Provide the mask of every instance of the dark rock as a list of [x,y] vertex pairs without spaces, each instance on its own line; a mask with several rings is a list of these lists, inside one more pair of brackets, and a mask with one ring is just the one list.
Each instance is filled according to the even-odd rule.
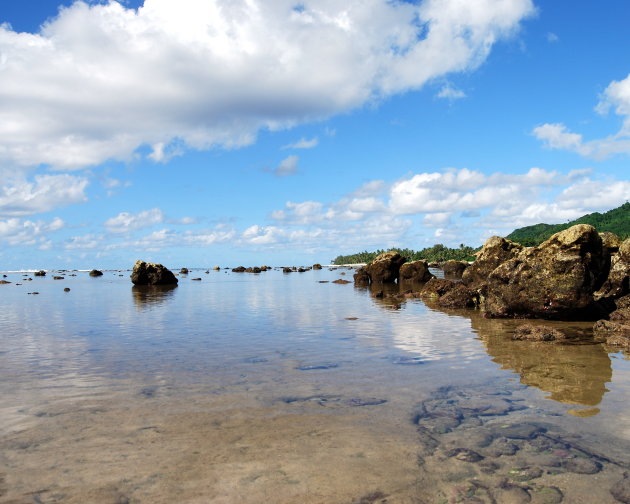
[[482,248],[477,254],[476,260],[462,273],[462,280],[464,284],[472,288],[477,288],[486,283],[488,277],[492,271],[505,262],[517,256],[523,249],[521,245],[501,237],[495,236],[488,239]]
[[335,363],[324,363],[320,364],[308,365],[299,366],[294,369],[302,371],[321,370],[326,370],[335,368],[339,367],[339,364]]
[[170,285],[177,284],[178,280],[173,273],[161,264],[149,263],[139,260],[134,265],[131,275],[131,281],[136,285]]
[[70,292],[71,289],[67,287],[65,289],[64,287],[64,292]]
[[246,268],[243,266],[238,266],[240,267],[233,268],[232,271],[233,272],[241,273],[246,271]]
[[434,278],[425,284],[420,293],[421,297],[437,298],[441,297],[456,286],[456,283],[450,280]]
[[446,278],[457,279],[461,279],[463,274],[466,269],[470,266],[469,263],[464,261],[448,260],[441,265],[443,271]]
[[457,283],[443,295],[439,297],[438,304],[444,308],[472,308],[478,305],[479,301],[479,296],[477,292],[467,287],[461,283]]
[[433,274],[429,272],[429,266],[426,260],[420,260],[401,264],[399,271],[399,277],[401,281],[423,282],[427,282],[433,278],[435,278]]
[[89,276],[94,277],[104,276],[103,275],[103,273],[101,271],[94,269],[89,272]]
[[[630,293],[630,238],[619,245],[617,253],[613,253],[611,257],[611,267],[607,278],[599,291],[594,295],[598,299],[617,299]],[[607,250],[612,250],[609,246]]]
[[564,462],[563,466],[566,470],[574,473],[583,474],[595,474],[602,470],[602,465],[597,461],[586,458],[577,457],[575,458],[569,459]]
[[288,267],[284,267],[283,269],[283,273],[292,273],[293,270],[292,269]]
[[46,276],[46,272],[47,271],[41,270],[34,273],[34,276],[39,276],[41,277]]
[[516,328],[515,332],[512,336],[512,340],[543,341],[553,341],[566,339],[566,335],[562,332],[551,327],[541,325],[523,324]]
[[604,252],[601,239],[595,228],[589,225],[581,224],[555,234],[539,246],[525,249],[516,257],[505,262],[495,269],[488,278],[484,309],[491,317],[529,317],[566,319],[587,317],[594,304],[594,292],[598,290],[606,279],[610,265],[610,256]]
[[181,268],[179,273],[182,274],[188,274],[189,272],[188,268],[182,267],[184,268]]
[[317,263],[312,266],[313,271],[314,270],[321,270],[322,268],[321,264]]
[[365,266],[365,270],[369,276],[371,283],[390,283],[394,282],[398,279],[400,268],[407,260],[397,252],[393,251],[389,251],[378,255],[375,259]]
[[8,284],[12,283],[10,281],[0,280],[0,284]]
[[199,278],[193,278],[190,280],[195,281],[200,281],[203,279]]
[[618,501],[625,504],[630,504],[630,480],[627,473],[625,473],[622,479],[618,481],[611,487],[610,492],[613,497]]
[[467,462],[478,462],[485,458],[478,453],[472,450],[465,448],[456,448],[446,452],[446,456],[451,458],[453,457],[459,460]]
[[339,279],[332,281],[332,283],[339,284],[347,284],[351,283],[350,281],[343,279]]
[[348,406],[353,407],[359,407],[380,405],[386,403],[387,401],[386,399],[370,398],[349,398],[351,399],[344,400],[343,403]]
[[65,278],[66,277],[60,276],[53,276],[53,280],[61,280]]
[[251,273],[258,274],[262,272],[262,269],[258,267],[250,267],[246,269],[245,272]]
[[355,285],[364,287],[369,286],[370,282],[370,277],[366,269],[363,267],[359,268],[353,276]]

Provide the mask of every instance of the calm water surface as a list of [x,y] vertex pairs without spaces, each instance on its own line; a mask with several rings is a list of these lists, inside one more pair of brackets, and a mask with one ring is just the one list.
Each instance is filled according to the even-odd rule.
[[476,311],[443,312],[416,300],[396,306],[373,297],[369,290],[325,282],[352,276],[352,271],[342,269],[286,274],[274,270],[259,275],[193,271],[174,289],[133,288],[126,272],[106,272],[102,278],[91,278],[84,272],[58,280],[8,273],[9,284],[0,287],[0,503],[336,503],[439,503],[478,502],[599,503],[630,502],[630,485],[623,475],[630,465],[630,365],[627,356],[592,340],[591,323],[553,323],[578,339],[570,344],[511,342],[510,333],[519,322],[483,319]]

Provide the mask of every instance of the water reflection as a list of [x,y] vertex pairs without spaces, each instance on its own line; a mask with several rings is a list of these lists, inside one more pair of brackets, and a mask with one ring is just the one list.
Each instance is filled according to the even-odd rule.
[[166,285],[142,286],[134,285],[132,288],[133,299],[135,304],[138,309],[143,309],[148,307],[148,306],[161,304],[169,300],[174,294],[177,285]]
[[[508,335],[523,321],[502,321],[485,319],[475,315],[472,319],[472,327],[477,331],[493,361],[501,365],[503,369],[512,369],[521,376],[521,383],[538,388],[549,393],[549,398],[559,402],[587,406],[597,406],[602,400],[604,395],[608,390],[605,383],[612,381],[612,370],[610,358],[601,344],[558,344],[538,342],[512,341]],[[569,335],[579,333],[582,329],[574,324],[553,324]],[[584,411],[574,413],[585,417]],[[599,411],[595,409],[590,411],[593,415]]]

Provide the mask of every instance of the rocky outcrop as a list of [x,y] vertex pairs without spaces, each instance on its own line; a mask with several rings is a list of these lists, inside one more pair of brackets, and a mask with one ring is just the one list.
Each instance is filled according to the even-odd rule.
[[420,260],[402,264],[399,270],[399,277],[401,281],[422,282],[427,282],[435,277],[429,270],[428,262],[424,260]]
[[439,298],[455,287],[456,283],[450,280],[444,279],[433,278],[423,287],[419,293],[419,297],[432,298]]
[[478,293],[462,284],[460,281],[438,298],[438,305],[444,308],[450,308],[454,309],[463,308],[473,308],[477,306],[479,301]]
[[179,282],[173,273],[163,265],[154,263],[148,263],[144,261],[138,260],[135,264],[131,275],[131,279],[134,285],[175,285]]
[[487,280],[489,275],[499,266],[505,262],[515,257],[525,248],[519,244],[497,236],[495,236],[488,239],[482,248],[477,254],[476,260],[462,273],[462,282],[469,287],[474,288],[480,288]]
[[390,283],[395,282],[399,277],[400,268],[407,260],[397,252],[391,251],[379,255],[364,267],[359,269],[354,276],[356,285],[365,285],[366,274],[370,284]]
[[469,263],[464,261],[448,260],[442,264],[442,269],[446,278],[457,279],[461,279],[463,274],[466,269],[470,266]]
[[95,269],[94,269],[89,272],[89,276],[94,277],[96,277],[103,276],[103,272]]
[[34,275],[35,276],[41,277],[46,276],[46,271],[42,270],[35,272]]
[[186,274],[186,276],[189,272],[188,268],[184,267],[181,268],[179,273],[182,274]]
[[[556,319],[584,318],[594,306],[594,292],[600,288],[606,279],[610,266],[610,257],[604,248],[600,237],[595,228],[589,225],[581,224],[555,234],[539,246],[524,249],[515,257],[504,262],[490,273],[485,290],[484,308],[487,314],[494,317],[526,317]],[[511,254],[516,248],[506,241]],[[500,244],[492,249],[505,250]]]
[[614,346],[620,346],[630,348],[630,294],[615,300],[615,309],[610,315],[608,320],[603,319],[596,322],[593,328],[596,335],[606,338],[607,343]]
[[245,270],[247,269],[243,266],[238,266],[240,267],[233,268],[232,271],[233,272],[239,273],[247,271]]
[[611,259],[611,265],[608,277],[599,291],[595,295],[597,299],[616,299],[630,293],[630,238],[622,242],[618,247],[617,252],[612,254]]
[[370,282],[370,277],[366,269],[363,267],[357,270],[353,276],[355,285],[360,287],[364,287],[369,286]]
[[313,271],[314,270],[321,270],[322,268],[321,264],[317,263],[312,266]]

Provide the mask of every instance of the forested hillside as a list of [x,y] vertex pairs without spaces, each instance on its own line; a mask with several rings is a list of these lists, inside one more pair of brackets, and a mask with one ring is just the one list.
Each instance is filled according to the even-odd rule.
[[630,236],[630,203],[626,203],[615,209],[602,213],[597,212],[585,215],[575,220],[561,224],[538,224],[517,229],[505,237],[526,246],[534,246],[539,244],[546,240],[553,234],[577,224],[588,224],[593,225],[599,232],[606,231],[614,233],[624,239]]
[[[450,259],[471,261],[475,259],[473,255],[476,249],[461,244],[459,248],[449,248],[440,243],[433,246],[417,251],[406,249],[393,248],[388,250],[394,250],[398,252],[409,261],[424,259],[430,262],[442,262]],[[378,250],[374,252],[362,252],[345,256],[341,255],[337,257],[333,260],[333,264],[347,264],[366,263],[371,261],[378,255],[387,250]]]

